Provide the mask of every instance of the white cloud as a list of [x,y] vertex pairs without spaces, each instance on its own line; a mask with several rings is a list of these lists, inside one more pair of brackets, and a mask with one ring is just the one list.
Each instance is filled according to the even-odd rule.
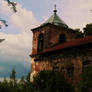
[[43,21],[46,21],[48,18],[48,16],[44,16],[42,17]]
[[58,4],[59,5],[59,9],[60,11],[59,12],[61,17],[62,14],[62,19],[65,20],[65,21],[70,27],[75,28],[81,28],[82,29],[86,24],[91,23],[92,23],[92,12],[90,11],[92,8],[92,1],[90,0],[64,0],[64,1]]
[[28,53],[31,53],[31,49],[32,45],[31,46],[32,43],[31,34],[30,34],[23,32],[23,33],[15,35],[9,34],[0,33],[0,37],[3,38],[7,39],[3,42],[1,43],[0,44],[0,57],[4,59],[2,60],[6,60],[4,61],[9,60],[7,61],[11,60],[14,61],[12,60],[21,61],[27,61],[26,57],[30,54]]
[[21,28],[22,30],[29,31],[31,27],[32,28],[35,27],[39,25],[39,23],[35,18],[32,12],[33,11],[29,11],[24,8],[21,8],[23,7],[19,4],[17,4],[17,8],[18,12],[16,14],[12,14],[11,19],[13,24],[17,25],[16,26]]
[[20,63],[27,67],[27,63],[29,67],[30,59],[29,54],[31,53],[32,43],[32,34],[30,30],[38,25],[39,25],[39,23],[35,18],[32,12],[33,11],[29,11],[24,8],[19,4],[17,4],[17,8],[18,12],[17,13],[13,13],[10,8],[4,0],[0,0],[0,9],[2,13],[3,14],[9,18],[10,25],[8,26],[14,26],[14,27],[19,29],[20,33],[18,34],[11,34],[1,33],[0,31],[0,38],[5,38],[6,40],[4,42],[0,43],[0,59],[6,61],[11,61],[14,62],[12,61],[16,62],[15,61],[22,62]]

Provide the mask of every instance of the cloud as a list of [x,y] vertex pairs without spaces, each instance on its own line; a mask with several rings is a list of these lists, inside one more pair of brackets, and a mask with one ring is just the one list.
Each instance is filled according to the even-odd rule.
[[11,60],[24,61],[28,61],[26,60],[26,56],[30,55],[29,54],[28,52],[29,50],[31,54],[32,39],[31,34],[30,34],[23,32],[23,33],[15,35],[11,34],[8,34],[0,33],[0,37],[3,38],[7,39],[3,42],[1,43],[0,44],[0,56],[2,59],[8,61],[6,60]]
[[[0,63],[4,62],[7,63],[12,63],[12,64],[14,63],[16,65],[16,61],[17,62],[27,69],[29,69],[30,65],[30,60],[29,53],[30,55],[32,48],[31,50],[32,46],[32,34],[30,30],[38,25],[39,25],[39,23],[34,16],[32,12],[33,11],[30,11],[24,8],[19,4],[18,3],[16,7],[18,11],[19,12],[13,13],[10,8],[4,0],[0,0],[0,10],[2,13],[2,14],[8,18],[8,22],[10,23],[9,26],[12,27],[17,28],[19,32],[20,33],[15,34],[11,34],[11,33],[8,34],[0,32],[0,38],[4,38],[6,40],[1,43],[0,44]],[[18,67],[16,66],[14,67],[17,69],[19,66],[18,64]],[[3,66],[5,67],[8,65]]]
[[70,27],[75,28],[81,28],[81,29],[87,24],[92,22],[91,19],[92,21],[92,12],[90,11],[92,8],[92,1],[90,0],[71,0],[67,1],[69,0],[65,0],[57,5],[59,5],[59,9],[60,11],[59,12],[61,17],[62,15],[62,19],[65,20],[65,21]]
[[[92,0],[52,0],[48,1],[50,0],[45,0],[47,7],[50,7],[52,12],[53,8],[54,10],[54,4],[58,5],[57,6],[58,13],[57,11],[57,13],[66,24],[70,27],[74,29],[76,28],[80,28],[82,31],[83,26],[84,28],[86,24],[91,23],[92,23],[92,10],[91,12],[92,6]],[[51,12],[49,13],[53,14]]]
[[16,7],[18,11],[16,14],[12,14],[11,19],[13,24],[17,25],[16,26],[21,28],[22,30],[29,31],[30,29],[31,28],[35,27],[39,25],[39,23],[35,18],[32,12],[33,11],[29,11],[24,8],[21,8],[23,7],[19,4],[17,4],[17,7]]

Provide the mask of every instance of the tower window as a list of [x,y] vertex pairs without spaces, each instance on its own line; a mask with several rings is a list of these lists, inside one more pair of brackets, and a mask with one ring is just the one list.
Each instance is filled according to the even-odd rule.
[[44,41],[44,36],[42,32],[40,35],[39,33],[38,40],[38,52],[39,52],[43,51]]
[[70,66],[68,66],[67,71],[67,73],[69,77],[73,77],[74,71],[74,66],[72,65]]
[[90,67],[91,65],[91,61],[90,60],[87,60],[83,61],[82,65],[83,63],[83,68],[87,68],[86,69]]
[[59,39],[59,43],[61,43],[66,42],[66,38],[65,34],[60,34]]

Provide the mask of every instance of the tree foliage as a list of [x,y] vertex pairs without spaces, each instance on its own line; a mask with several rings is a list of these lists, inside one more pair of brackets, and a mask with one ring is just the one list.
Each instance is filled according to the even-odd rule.
[[[13,2],[9,0],[2,0],[8,3],[6,4],[11,7],[9,8],[13,8],[12,9],[15,14],[17,11],[16,7],[17,3],[15,2]],[[0,30],[4,24],[5,28],[6,27],[8,26],[7,22],[5,22],[7,21],[1,18],[0,19]]]
[[35,88],[37,92],[73,92],[73,87],[68,83],[67,82],[64,78],[64,77],[61,73],[57,72],[49,71],[42,71],[39,73],[38,74],[34,79],[34,83],[33,81],[34,86],[34,90]]
[[7,21],[0,18],[0,30],[2,27],[3,24],[6,28],[8,25],[6,22]]
[[[71,85],[65,81],[64,77],[61,73],[57,72],[45,71],[41,71],[35,78],[34,76],[34,80],[33,82],[29,82],[29,77],[27,80],[27,77],[25,81],[24,76],[22,76],[20,81],[15,83],[17,84],[15,85],[14,85],[10,82],[12,81],[7,81],[6,79],[2,82],[0,82],[0,92],[73,92],[73,88],[72,85]],[[15,79],[15,75],[14,77],[15,72],[13,68],[11,75],[13,75],[13,76],[9,78],[12,78],[14,81]],[[29,72],[27,76],[28,78],[29,74]]]
[[91,89],[92,91],[92,68],[87,68],[89,69],[84,69],[83,73],[81,75],[81,80],[79,84],[79,92],[90,92]]
[[8,4],[8,5],[12,7],[13,10],[16,14],[17,10],[16,7],[17,3],[15,2],[13,2],[9,0],[5,0]]
[[30,71],[27,75],[26,80],[28,82],[30,82]]
[[86,36],[88,36],[92,35],[92,23],[88,24],[87,23],[86,27],[83,28],[84,32],[85,37]]
[[15,69],[12,69],[12,71],[10,75],[10,79],[13,81],[17,80],[16,79],[16,73]]
[[84,36],[83,32],[81,31],[79,30],[81,29],[75,29],[76,37],[77,38],[83,38]]

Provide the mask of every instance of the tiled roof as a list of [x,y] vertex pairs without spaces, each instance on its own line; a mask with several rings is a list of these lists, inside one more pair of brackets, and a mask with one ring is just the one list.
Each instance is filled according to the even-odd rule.
[[74,40],[68,42],[62,43],[56,46],[51,48],[39,53],[32,53],[32,55],[31,56],[39,54],[41,54],[53,52],[59,50],[66,49],[71,47],[75,47],[87,44],[92,43],[92,36],[89,36],[87,37]]
[[46,22],[41,25],[41,26],[45,25],[49,23],[52,24],[63,27],[68,28],[68,27],[64,22],[64,21],[60,19],[60,18],[55,12]]

